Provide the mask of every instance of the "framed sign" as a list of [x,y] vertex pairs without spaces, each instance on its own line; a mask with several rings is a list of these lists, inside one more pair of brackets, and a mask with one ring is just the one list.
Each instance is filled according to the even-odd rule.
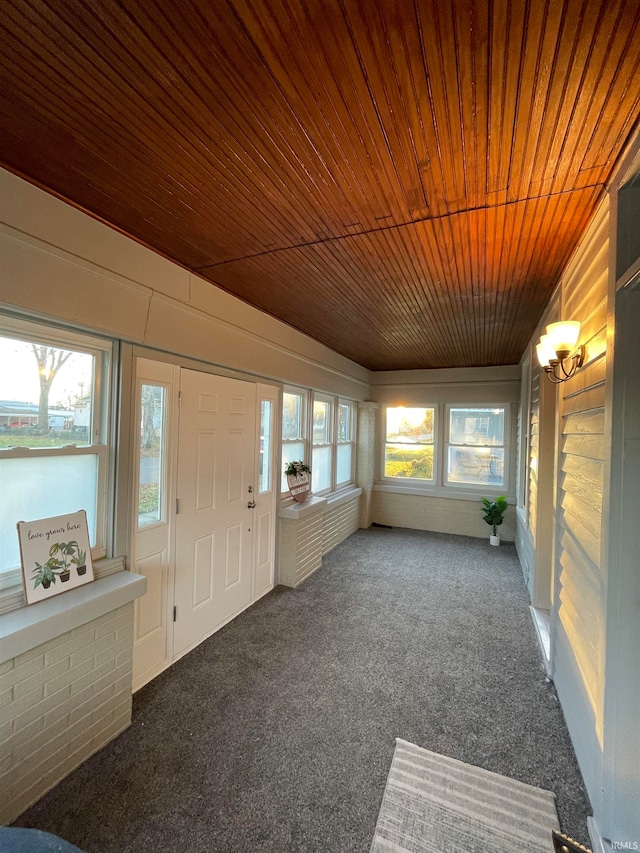
[[27,604],[36,603],[94,580],[86,515],[84,509],[75,513],[28,522],[20,521],[17,525],[21,557],[23,582]]
[[310,474],[305,472],[294,475],[287,475],[287,482],[291,494],[294,499],[299,502],[304,502],[310,494],[311,490],[310,478]]

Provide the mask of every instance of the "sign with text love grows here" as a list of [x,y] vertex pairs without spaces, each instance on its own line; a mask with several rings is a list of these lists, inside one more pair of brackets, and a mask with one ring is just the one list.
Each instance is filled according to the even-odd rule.
[[94,580],[86,513],[81,510],[75,513],[31,521],[20,521],[17,525],[21,557],[23,582],[27,604],[32,604],[77,587]]

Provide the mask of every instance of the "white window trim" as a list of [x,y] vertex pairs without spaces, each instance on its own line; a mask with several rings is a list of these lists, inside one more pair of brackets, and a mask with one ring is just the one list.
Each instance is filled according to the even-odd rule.
[[[303,444],[303,454],[302,461],[310,467],[310,422],[312,406],[308,389],[285,385],[282,390],[279,415],[281,440],[280,441],[280,469],[277,480],[282,483],[284,463],[282,450],[286,444]],[[302,400],[301,404],[300,425],[301,437],[294,439],[283,438],[283,407],[285,394],[301,396]],[[291,498],[288,488],[280,491],[281,499]],[[281,489],[281,485],[277,487]]]
[[[463,489],[467,492],[501,496],[509,484],[510,461],[511,411],[511,404],[494,402],[483,403],[448,403],[445,407],[445,432],[443,438],[443,475],[442,485],[448,489]],[[503,477],[503,483],[496,485],[488,483],[461,483],[448,480],[448,453],[449,447],[461,447],[465,446],[450,442],[450,413],[452,409],[500,409],[504,410],[503,445],[475,445],[479,447],[498,447],[504,450]]]
[[[333,491],[337,493],[354,485],[355,481],[355,459],[356,455],[355,428],[355,423],[357,408],[355,402],[344,398],[337,398],[335,406],[335,425],[334,429],[335,441],[335,454],[333,483],[334,487]],[[337,482],[338,455],[338,448],[347,445],[351,447],[350,471],[348,480]],[[350,412],[349,419],[349,437],[347,441],[340,441],[338,437],[339,431],[339,406],[347,406]]]
[[[331,469],[331,486],[313,495],[326,498],[354,488],[356,480],[357,434],[357,401],[324,392],[292,386],[283,386],[280,414],[280,433],[282,433],[282,405],[285,393],[303,395],[303,414],[302,423],[304,436],[297,439],[281,439],[281,471],[283,466],[282,448],[288,443],[304,443],[304,456],[303,461],[313,469],[313,448],[330,447],[332,452]],[[313,444],[313,402],[316,400],[327,402],[331,405],[330,430],[330,444]],[[351,467],[349,480],[337,484],[337,451],[338,445],[351,445]],[[338,442],[338,408],[340,404],[350,406],[350,442]],[[287,489],[281,492],[281,501],[293,500]]]
[[[437,403],[426,401],[411,401],[410,408],[434,408],[434,480],[430,481],[408,478],[384,477],[386,426],[386,409],[404,405],[400,402],[384,404],[381,408],[381,426],[379,430],[378,463],[378,472],[373,491],[444,497],[467,500],[476,500],[484,496],[504,495],[511,504],[516,499],[515,488],[512,484],[513,437],[512,432],[512,403],[503,401],[471,402],[463,401],[452,403]],[[503,486],[480,484],[448,483],[446,477],[447,454],[449,425],[448,414],[450,408],[505,408],[504,448],[505,452]]]
[[434,410],[434,436],[432,444],[423,444],[424,447],[432,446],[434,451],[433,462],[433,477],[432,481],[416,478],[399,478],[385,476],[386,438],[387,416],[387,410],[398,408],[401,404],[385,404],[381,409],[380,445],[378,454],[379,476],[377,481],[378,485],[397,486],[402,490],[411,493],[415,488],[420,492],[441,486],[442,481],[439,439],[441,432],[441,414],[442,406],[436,403],[428,402],[413,402],[406,408],[421,408]]
[[[326,394],[318,392],[314,392],[312,396],[311,408],[310,433],[311,448],[310,450],[312,474],[312,481],[313,483],[314,455],[315,449],[329,448],[331,456],[329,475],[329,485],[325,488],[312,493],[317,496],[327,496],[335,491],[336,442],[335,440],[336,430],[336,419],[337,415],[336,398]],[[316,402],[324,403],[329,406],[327,425],[328,441],[323,443],[315,443],[313,436],[313,412]]]
[[[96,358],[92,400],[92,444],[85,446],[70,445],[61,447],[41,448],[13,447],[0,450],[0,458],[27,458],[90,455],[98,457],[98,475],[96,499],[96,543],[91,549],[92,561],[104,560],[108,550],[108,538],[110,474],[113,458],[111,443],[111,424],[108,415],[110,405],[103,405],[106,396],[111,394],[116,352],[112,341],[66,329],[8,315],[0,314],[0,335],[28,342],[33,342],[92,355]],[[19,566],[0,570],[0,613],[19,606],[23,603],[22,570]]]

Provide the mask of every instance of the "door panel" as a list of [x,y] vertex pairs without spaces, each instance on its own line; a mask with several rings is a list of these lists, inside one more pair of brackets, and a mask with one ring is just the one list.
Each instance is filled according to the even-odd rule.
[[255,450],[255,384],[182,369],[177,491],[180,511],[176,518],[176,578],[175,599],[177,618],[174,627],[174,642],[176,655],[193,646],[250,603],[252,583],[252,533],[253,511],[246,507],[251,497],[248,489],[253,486]]
[[136,473],[132,491],[133,502],[132,559],[133,569],[147,579],[147,593],[135,601],[134,624],[133,688],[137,690],[164,669],[172,658],[172,633],[170,629],[173,599],[172,527],[173,523],[173,470],[171,462],[175,449],[178,367],[138,358],[136,365],[135,434],[135,459],[133,469]]

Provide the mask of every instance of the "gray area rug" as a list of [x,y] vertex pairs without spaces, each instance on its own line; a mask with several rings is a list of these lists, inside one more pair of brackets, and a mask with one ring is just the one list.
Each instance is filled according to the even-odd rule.
[[370,853],[488,853],[548,853],[551,849],[551,830],[558,828],[554,794],[508,778],[423,749],[398,738]]
[[372,529],[357,532],[325,557],[323,567],[296,590],[278,588],[134,695],[133,725],[20,817],[18,824],[53,832],[91,853],[203,853],[246,851],[337,853],[369,850],[397,736],[433,751],[555,792],[561,828],[586,844],[588,804],[554,688],[545,677],[528,608],[528,597],[513,545],[492,548],[485,540],[406,530]]

